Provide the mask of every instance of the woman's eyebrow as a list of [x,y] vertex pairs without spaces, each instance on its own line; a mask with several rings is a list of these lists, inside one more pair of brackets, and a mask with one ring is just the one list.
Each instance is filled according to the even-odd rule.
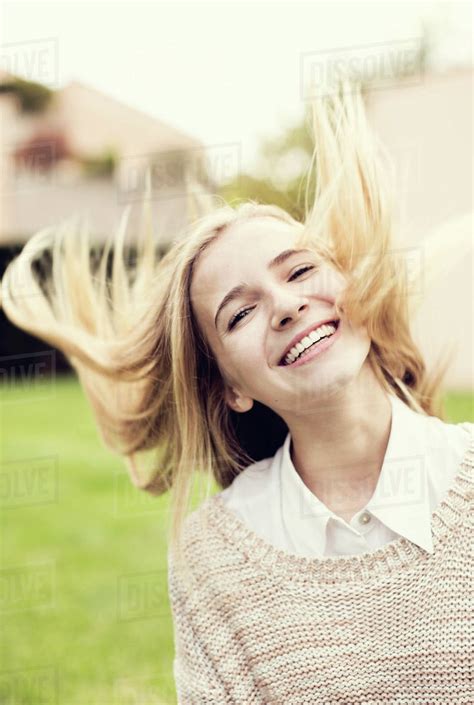
[[[224,308],[235,299],[243,295],[249,288],[246,284],[242,282],[231,289],[224,297],[219,305],[215,315],[215,327],[217,328],[218,317]],[[289,249],[285,250],[280,253],[268,263],[267,268],[270,270],[277,268],[282,264],[290,257],[294,255],[304,253],[313,254],[315,253],[311,250],[305,248],[301,249]]]

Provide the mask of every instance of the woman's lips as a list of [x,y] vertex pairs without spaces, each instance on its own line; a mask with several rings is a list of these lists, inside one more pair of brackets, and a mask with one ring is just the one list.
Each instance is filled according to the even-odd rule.
[[280,366],[287,368],[294,367],[298,367],[305,364],[321,354],[331,346],[340,335],[341,323],[340,319],[337,323],[337,327],[335,333],[309,348],[307,352],[293,362],[288,364],[281,364]]
[[338,318],[331,318],[327,318],[319,321],[314,321],[313,324],[307,327],[306,330],[302,331],[294,337],[288,346],[280,359],[279,364],[282,365],[287,356],[293,348],[307,336],[309,336],[317,330],[322,326],[331,324],[337,327],[339,320]]

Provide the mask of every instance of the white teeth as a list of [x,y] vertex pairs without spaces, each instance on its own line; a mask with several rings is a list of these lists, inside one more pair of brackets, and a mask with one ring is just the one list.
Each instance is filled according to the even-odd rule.
[[311,332],[295,345],[291,349],[284,359],[284,363],[287,364],[294,362],[301,353],[323,337],[333,334],[336,330],[336,326],[332,324],[325,324]]

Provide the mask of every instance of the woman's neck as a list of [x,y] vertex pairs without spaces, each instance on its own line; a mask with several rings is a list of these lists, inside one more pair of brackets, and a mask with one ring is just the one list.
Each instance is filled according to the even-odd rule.
[[391,427],[391,404],[387,392],[381,387],[367,360],[357,378],[325,406],[319,409],[316,417],[309,415],[300,418],[294,424],[288,423],[291,437],[290,454],[296,470],[307,487],[329,508],[347,521],[368,502],[375,490],[387,448]]

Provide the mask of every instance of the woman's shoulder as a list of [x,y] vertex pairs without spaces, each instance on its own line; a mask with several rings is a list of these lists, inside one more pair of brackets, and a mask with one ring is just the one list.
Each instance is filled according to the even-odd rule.
[[187,515],[183,523],[183,533],[184,545],[195,550],[198,542],[207,544],[213,540],[213,530],[215,523],[212,519],[218,518],[223,507],[237,509],[250,501],[255,504],[261,498],[266,496],[268,500],[271,483],[274,456],[252,463],[248,466],[238,475],[234,479],[231,485],[202,500],[200,504]]
[[470,440],[474,440],[474,424],[473,422],[465,421],[466,422],[461,422],[452,424],[448,424],[448,425],[452,425],[464,432],[464,433]]
[[183,535],[188,543],[196,544],[197,540],[204,536],[205,531],[207,540],[213,524],[212,519],[219,514],[223,506],[228,507],[238,506],[249,501],[258,502],[260,498],[264,498],[268,501],[272,485],[275,479],[277,453],[274,455],[255,462],[249,465],[237,475],[228,487],[217,492],[201,501],[199,505],[188,514],[183,522]]
[[179,558],[176,544],[168,542],[168,570],[171,575],[179,574],[181,567],[180,560],[184,560],[184,564],[194,574],[206,573],[208,569],[206,565],[210,556],[215,549],[215,541],[216,535],[210,520],[215,499],[217,495],[212,495],[204,500],[184,517],[179,532],[179,544],[181,551]]
[[434,442],[439,448],[445,447],[456,451],[462,456],[472,440],[474,436],[474,423],[468,421],[462,422],[455,422],[443,420],[435,416],[428,416],[428,420]]
[[473,484],[474,490],[474,423],[470,422],[448,423],[441,421],[440,422],[445,433],[446,443],[452,457],[453,453],[457,461],[456,466],[456,474],[461,472],[464,477]]
[[214,594],[219,590],[234,589],[235,577],[235,570],[238,570],[239,557],[231,549],[222,528],[222,522],[226,521],[226,507],[219,501],[221,493],[216,493],[205,499],[194,509],[188,513],[183,522],[180,537],[182,552],[180,558],[176,555],[172,545],[168,544],[168,569],[170,584],[174,586],[173,590],[186,590],[186,594],[193,600],[199,595],[206,595],[209,587]]
[[248,466],[237,475],[229,486],[219,492],[220,496],[226,503],[240,495],[249,496],[247,495],[255,496],[266,490],[271,479],[276,454],[253,463]]

